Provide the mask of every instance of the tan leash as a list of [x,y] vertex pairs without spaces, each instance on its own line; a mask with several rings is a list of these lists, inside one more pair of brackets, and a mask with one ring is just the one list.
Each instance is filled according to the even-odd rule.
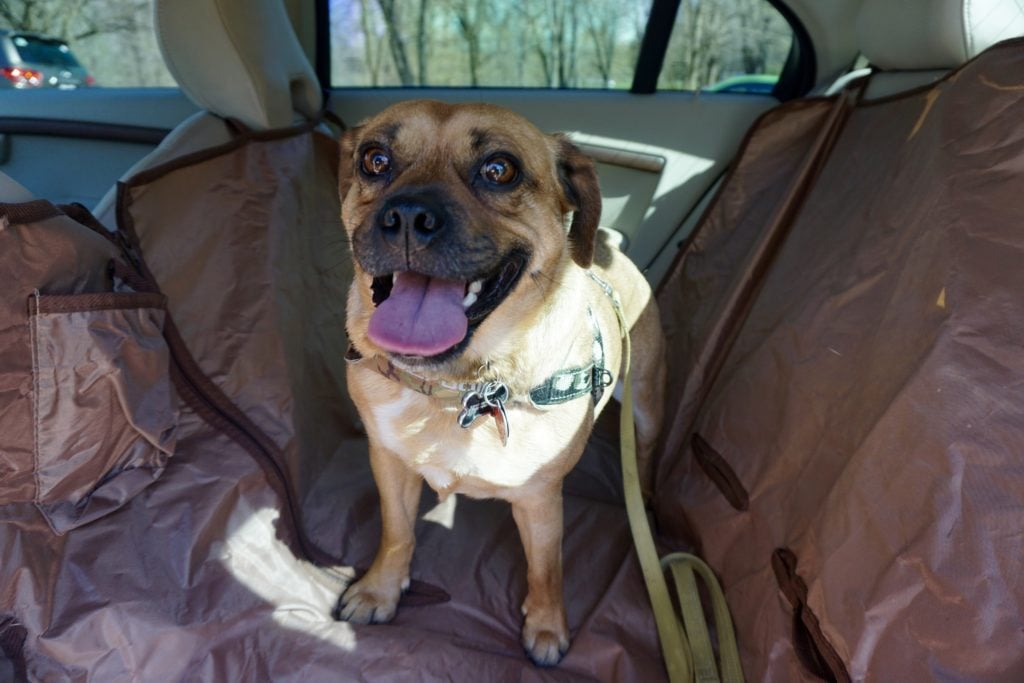
[[[659,561],[642,501],[637,473],[629,366],[630,346],[628,331],[621,310],[617,307],[625,351],[621,430],[621,446],[627,511],[635,544],[654,611],[670,680],[683,683],[720,681],[730,683],[744,680],[731,618],[722,590],[710,568],[700,558],[684,553],[672,553]],[[850,113],[860,100],[869,79],[863,78],[850,83],[836,99],[806,157],[801,163],[784,200],[770,218],[761,241],[753,252],[756,256],[750,275],[730,297],[734,305],[724,316],[723,337],[707,347],[721,350],[704,363],[706,380],[699,397],[706,398],[745,320],[759,287],[793,224],[807,188],[811,186],[839,136]],[[719,677],[696,582],[697,574],[703,580],[710,596],[718,636],[721,672]],[[662,571],[671,568],[684,618],[681,624],[670,599]],[[669,436],[674,443],[685,443],[686,439]]]
[[[636,455],[636,442],[632,400],[631,345],[628,329],[617,294],[612,297],[623,340],[623,386],[620,423],[621,453],[626,508],[633,539],[650,599],[669,678],[672,683],[742,683],[744,679],[731,617],[723,592],[712,570],[698,557],[685,553],[673,553],[659,559],[647,517],[642,497]],[[719,644],[721,671],[720,677],[701,601],[696,578],[697,574],[701,577],[710,595]],[[672,572],[681,607],[682,621],[678,617],[670,595],[664,573],[669,568]]]

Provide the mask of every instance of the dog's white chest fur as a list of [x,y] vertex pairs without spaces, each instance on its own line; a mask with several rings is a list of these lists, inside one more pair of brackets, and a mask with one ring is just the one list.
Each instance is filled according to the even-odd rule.
[[[404,387],[397,399],[375,405],[371,408],[376,434],[382,446],[395,453],[412,469],[421,475],[433,489],[441,493],[459,492],[469,495],[493,496],[493,486],[513,488],[524,485],[541,468],[560,455],[572,440],[591,405],[583,398],[544,412],[523,404],[510,404],[507,408],[510,431],[508,444],[503,446],[494,418],[482,415],[466,430],[456,423],[457,408],[450,406],[442,406],[431,399]],[[491,485],[486,490],[476,491],[475,483]]]

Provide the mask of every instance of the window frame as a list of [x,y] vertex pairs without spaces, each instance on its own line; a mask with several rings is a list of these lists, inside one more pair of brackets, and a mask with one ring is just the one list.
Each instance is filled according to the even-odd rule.
[[[684,92],[678,91],[658,90],[657,85],[681,0],[652,0],[652,6],[644,32],[631,86],[626,93],[646,95],[661,92]],[[773,6],[789,24],[793,34],[793,39],[781,74],[771,94],[781,101],[797,98],[809,92],[814,85],[816,77],[816,60],[812,42],[806,29],[793,11],[780,0],[762,0]],[[315,71],[320,82],[327,92],[336,88],[331,83],[331,42],[328,0],[315,0]],[[624,92],[599,88],[574,88],[570,89],[530,87],[484,86],[466,86],[450,88],[479,90],[494,89],[519,89],[544,91],[589,90],[613,92]],[[406,86],[378,86],[358,89],[404,89]]]

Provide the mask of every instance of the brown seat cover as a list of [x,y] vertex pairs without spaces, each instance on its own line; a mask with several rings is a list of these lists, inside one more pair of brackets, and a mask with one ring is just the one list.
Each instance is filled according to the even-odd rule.
[[[662,457],[656,505],[662,531],[681,542],[693,528],[704,557],[719,573],[732,609],[748,677],[789,682],[809,678],[808,669],[836,680],[920,681],[939,680],[1024,681],[1024,347],[1024,41],[998,45],[932,87],[852,107],[826,160],[807,184],[794,183],[794,173],[836,106],[832,99],[797,102],[768,113],[752,132],[731,177],[658,295],[672,348],[670,393],[679,402]],[[789,219],[772,226],[771,216],[788,197],[799,207]],[[783,236],[778,250],[763,249],[772,230]]]
[[[153,377],[164,379],[149,393],[174,398],[170,429],[146,462],[120,455],[127,447],[102,445],[86,473],[120,494],[104,507],[88,488],[54,502],[95,513],[59,535],[35,504],[34,424],[50,425],[50,416],[32,413],[33,369],[26,305],[35,287],[47,293],[107,292],[115,286],[107,264],[119,254],[111,242],[62,215],[55,219],[74,236],[61,242],[42,231],[50,224],[8,213],[9,230],[0,230],[0,267],[17,274],[19,287],[5,294],[2,330],[15,330],[0,367],[0,412],[19,438],[0,492],[0,646],[17,674],[33,680],[378,680],[399,677],[476,680],[658,680],[663,676],[657,641],[621,505],[614,429],[597,438],[566,486],[566,591],[573,648],[558,669],[546,673],[532,666],[518,645],[526,567],[509,508],[502,503],[425,496],[412,577],[417,580],[393,624],[354,627],[331,619],[333,604],[356,567],[368,567],[379,537],[379,514],[364,439],[344,391],[344,294],[349,274],[345,241],[338,222],[335,142],[309,125],[271,133],[244,133],[228,145],[143,172],[120,187],[118,224],[143,257],[151,281],[138,272],[128,279],[150,303],[164,301],[148,290],[158,283],[170,315],[120,336],[145,349],[143,369],[121,367],[129,389]],[[61,403],[98,433],[115,411],[108,391],[101,400]],[[69,346],[86,350],[68,361],[69,377],[90,364],[91,340],[40,330],[40,336],[59,352]],[[37,236],[41,246],[31,253],[6,246],[22,235]],[[151,408],[130,423],[148,435],[155,411]],[[138,407],[146,397],[128,390],[112,393]],[[148,489],[130,482],[134,472],[145,472]],[[71,439],[76,426],[51,430]],[[55,277],[75,266],[85,275]]]

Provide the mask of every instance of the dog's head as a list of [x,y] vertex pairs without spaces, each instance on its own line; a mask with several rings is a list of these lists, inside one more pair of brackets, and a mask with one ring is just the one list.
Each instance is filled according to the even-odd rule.
[[[402,364],[451,368],[485,359],[491,350],[472,340],[525,324],[557,287],[567,267],[591,265],[600,211],[600,194],[593,163],[564,137],[543,134],[523,118],[507,110],[484,104],[452,105],[431,101],[409,101],[393,106],[343,136],[340,170],[342,217],[355,257],[355,277],[348,308],[348,332],[360,350],[387,354]],[[571,225],[566,226],[568,212],[574,212]]]

